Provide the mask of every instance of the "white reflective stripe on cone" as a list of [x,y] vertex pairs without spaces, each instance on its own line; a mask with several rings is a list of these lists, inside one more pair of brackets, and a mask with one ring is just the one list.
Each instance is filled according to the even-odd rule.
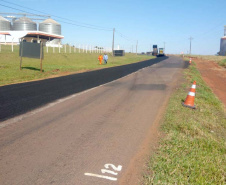
[[189,92],[188,95],[193,96],[195,96],[195,93],[193,92]]
[[196,87],[196,85],[192,85],[191,89],[192,88],[195,89]]

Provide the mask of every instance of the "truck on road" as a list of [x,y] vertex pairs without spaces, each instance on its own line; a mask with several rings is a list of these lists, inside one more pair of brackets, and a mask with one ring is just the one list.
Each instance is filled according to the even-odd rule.
[[153,50],[152,54],[153,56],[157,56],[158,54],[158,50],[157,45],[153,45]]
[[164,52],[164,48],[159,48],[159,51],[158,56],[164,56],[165,55]]

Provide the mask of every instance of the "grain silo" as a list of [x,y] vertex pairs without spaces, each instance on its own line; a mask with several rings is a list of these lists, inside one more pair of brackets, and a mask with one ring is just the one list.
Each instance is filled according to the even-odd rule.
[[218,53],[222,56],[226,56],[226,25],[224,28],[224,37],[221,38],[220,45],[220,53]]
[[[61,25],[57,22],[54,20],[50,18],[43,21],[44,22],[39,23],[39,31],[46,32],[52,34],[61,35]],[[51,46],[58,46],[59,43],[61,43],[61,39],[55,39],[49,42],[50,47]]]
[[37,24],[30,19],[26,17],[22,17],[14,21],[13,22],[12,29],[15,31],[37,31]]
[[10,21],[1,16],[0,17],[0,31],[7,31],[11,30],[11,25]]
[[50,19],[47,19],[39,24],[39,31],[41,31],[53,34],[60,35],[61,35],[61,25],[54,20],[49,18]]

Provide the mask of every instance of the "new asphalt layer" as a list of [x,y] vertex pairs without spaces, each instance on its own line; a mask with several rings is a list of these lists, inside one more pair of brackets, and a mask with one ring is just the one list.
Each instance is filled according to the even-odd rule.
[[3,121],[25,113],[32,110],[45,105],[45,104],[50,103],[58,99],[69,96],[73,94],[78,93],[91,88],[101,85],[120,78],[134,72],[162,61],[169,57],[160,57],[158,58],[149,60],[131,64],[109,68],[76,74],[60,77],[37,81],[23,83],[11,85],[4,86],[0,87],[0,121]]

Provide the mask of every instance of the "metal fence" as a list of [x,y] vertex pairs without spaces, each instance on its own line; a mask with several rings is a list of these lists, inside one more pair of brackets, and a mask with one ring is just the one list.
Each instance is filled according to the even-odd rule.
[[[108,53],[112,52],[112,48],[110,47],[100,47],[91,45],[83,44],[69,44],[59,45],[54,47],[48,46],[48,44],[44,46],[44,52],[47,53],[88,53]],[[18,45],[14,43],[0,43],[0,53],[7,52],[7,53],[14,52],[19,52],[19,45]]]

